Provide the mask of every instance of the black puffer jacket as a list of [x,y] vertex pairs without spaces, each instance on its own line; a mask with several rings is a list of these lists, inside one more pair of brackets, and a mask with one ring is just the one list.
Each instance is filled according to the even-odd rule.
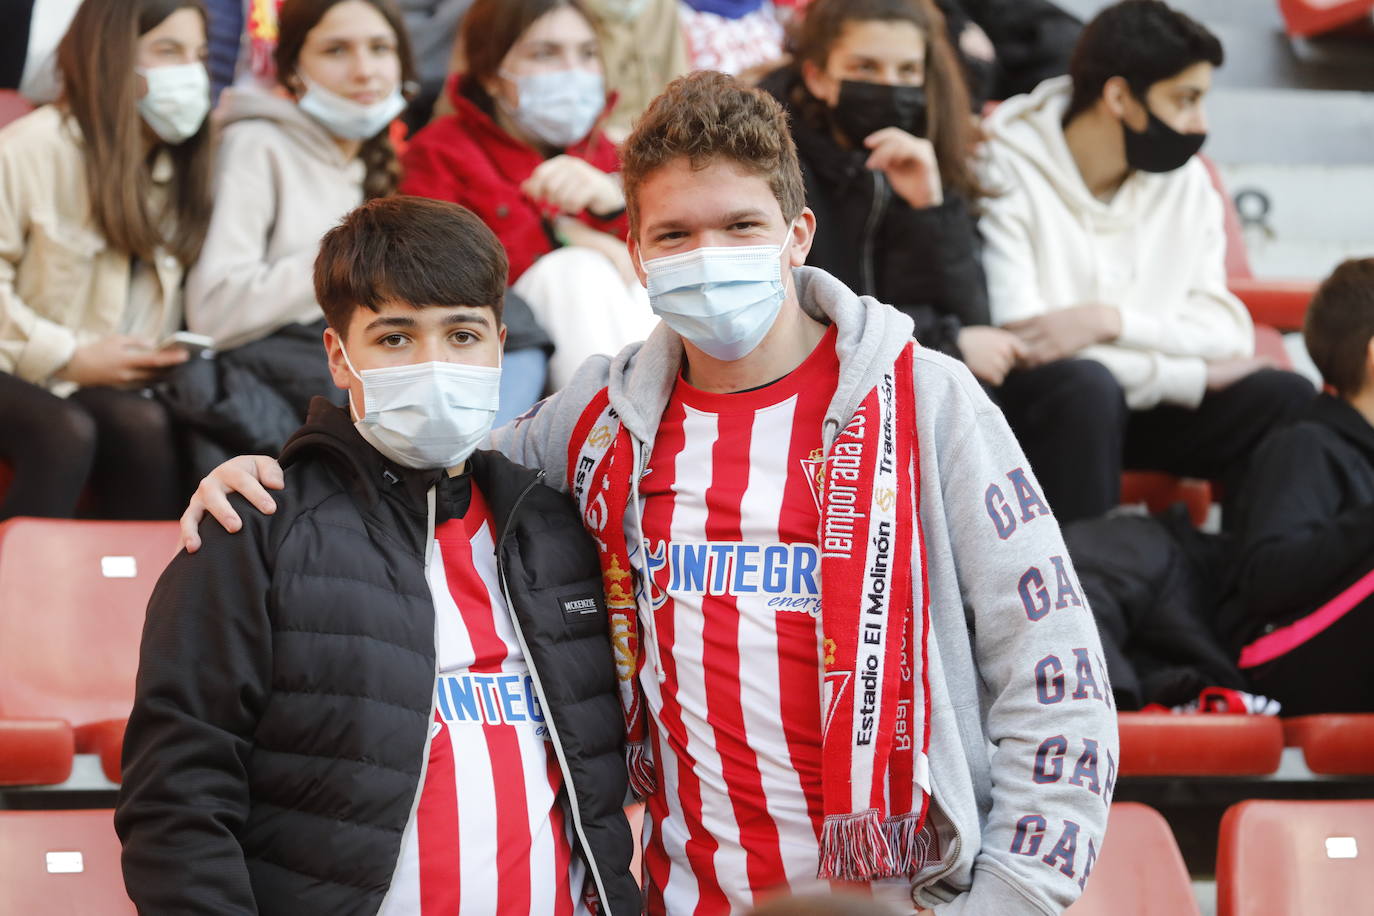
[[[233,536],[207,521],[201,553],[177,556],[162,577],[149,604],[135,703],[124,746],[124,779],[116,815],[127,888],[143,913],[375,914],[389,887],[427,753],[435,680],[434,610],[425,575],[429,491],[444,474],[410,471],[389,463],[361,439],[343,411],[317,401],[308,422],[285,447],[286,486],[271,517],[236,503],[245,528]],[[628,870],[633,841],[621,809],[627,786],[621,718],[596,554],[570,501],[496,453],[477,453],[472,474],[497,521],[498,565],[562,767],[581,852],[611,914],[638,914],[639,892]],[[601,613],[580,613],[591,596]]]
[[915,320],[915,337],[925,346],[961,359],[957,344],[958,331],[968,325],[986,325],[990,322],[988,298],[975,217],[966,199],[947,188],[943,205],[916,210],[895,194],[884,173],[864,167],[868,152],[841,148],[826,126],[817,123],[816,102],[805,89],[796,67],[785,67],[769,75],[760,85],[788,108],[802,168],[807,204],[816,215],[817,229],[806,263],[831,273],[857,293],[872,296],[903,311]]
[[1195,699],[1204,687],[1246,688],[1232,657],[1215,635],[1215,609],[1226,577],[1228,546],[1222,537],[1194,530],[1185,513],[1177,509],[1158,517],[1116,515],[1074,522],[1063,526],[1064,540],[1098,626],[1110,680],[1119,709],[1134,710],[1155,702],[1170,707]]

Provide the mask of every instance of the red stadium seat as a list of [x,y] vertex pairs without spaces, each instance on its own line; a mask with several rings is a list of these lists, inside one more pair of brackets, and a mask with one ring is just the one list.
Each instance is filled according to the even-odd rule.
[[0,523],[0,785],[36,785],[62,782],[69,776],[72,752],[100,754],[105,775],[117,782],[124,721],[131,705],[144,612],[153,584],[178,548],[179,532],[176,522],[101,522],[20,518]]
[[1213,498],[1211,486],[1207,481],[1177,477],[1163,472],[1135,471],[1123,475],[1120,502],[1125,505],[1144,504],[1151,513],[1160,513],[1179,501],[1184,503],[1194,525],[1201,526],[1207,519]]
[[1279,0],[1279,7],[1284,19],[1287,33],[1293,37],[1311,37],[1335,30],[1369,16],[1374,9],[1374,0]]
[[1340,916],[1370,912],[1374,894],[1374,870],[1368,862],[1374,850],[1374,801],[1284,801],[1254,800],[1232,806],[1222,819],[1217,865],[1218,916]]
[[1283,730],[1277,717],[1256,715],[1208,713],[1186,714],[1142,712],[1118,713],[1121,756],[1118,773],[1123,777],[1230,776],[1265,775],[1277,771],[1283,747]]
[[1190,877],[1170,827],[1157,810],[1139,803],[1118,801],[1111,806],[1106,840],[1079,901],[1068,909],[1069,916],[1152,916],[1163,913],[1173,916],[1197,916],[1199,910],[1192,893]]
[[112,810],[48,811],[0,811],[0,912],[8,914],[42,914],[46,916],[121,916],[136,912],[125,891],[120,866],[120,845],[112,825]]
[[1301,746],[1308,769],[1315,773],[1331,775],[1374,775],[1374,714],[1325,714],[1296,717],[1283,720],[1286,746]]

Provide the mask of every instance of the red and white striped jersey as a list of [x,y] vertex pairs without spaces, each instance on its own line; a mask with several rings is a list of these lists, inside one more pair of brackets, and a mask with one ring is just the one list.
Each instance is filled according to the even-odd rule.
[[585,864],[572,853],[572,822],[559,800],[562,776],[537,695],[499,584],[492,517],[475,484],[466,516],[437,526],[429,577],[436,613],[438,671],[429,756],[420,801],[407,826],[396,873],[380,913],[384,916],[453,916],[457,914],[541,914],[567,916],[587,912],[582,897]]
[[[830,888],[816,878],[822,811],[821,751],[822,635],[820,627],[819,494],[823,418],[839,382],[833,327],[807,360],[784,379],[760,389],[727,395],[704,393],[679,379],[661,422],[640,493],[652,616],[644,624],[648,655],[642,679],[652,723],[653,749],[660,789],[647,802],[645,858],[646,895],[650,914],[714,914],[740,912],[779,888],[799,892]],[[912,909],[907,882],[886,882],[874,893]]]

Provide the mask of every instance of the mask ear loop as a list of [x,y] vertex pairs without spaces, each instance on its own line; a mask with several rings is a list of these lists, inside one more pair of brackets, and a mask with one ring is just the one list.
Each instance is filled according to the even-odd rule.
[[[340,339],[340,350],[345,361],[346,365],[350,372],[360,383],[365,385],[364,380],[352,364],[347,352],[346,348]],[[353,401],[353,393],[350,387],[348,398],[350,413],[355,422],[361,420],[366,414],[360,415]]]

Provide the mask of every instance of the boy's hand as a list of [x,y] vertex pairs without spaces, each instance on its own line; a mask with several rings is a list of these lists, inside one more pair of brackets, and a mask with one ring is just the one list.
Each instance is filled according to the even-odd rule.
[[1111,306],[1093,305],[1082,305],[1053,311],[1031,318],[1007,324],[1005,328],[1019,337],[1025,349],[1022,364],[1027,367],[1035,367],[1071,357],[1086,347],[1115,340],[1121,333],[1121,314]]
[[1009,331],[998,328],[983,326],[968,326],[959,331],[957,343],[965,363],[976,377],[994,387],[1000,387],[1005,380],[1006,376],[1025,355],[1025,349],[1019,338]]
[[263,514],[273,514],[277,505],[267,492],[267,488],[280,490],[284,488],[284,479],[281,467],[277,461],[267,456],[237,456],[221,464],[202,480],[180,520],[181,534],[181,545],[189,554],[197,551],[202,543],[197,529],[207,510],[230,534],[239,531],[242,526],[241,520],[228,501],[228,494],[236,492],[242,495]]

